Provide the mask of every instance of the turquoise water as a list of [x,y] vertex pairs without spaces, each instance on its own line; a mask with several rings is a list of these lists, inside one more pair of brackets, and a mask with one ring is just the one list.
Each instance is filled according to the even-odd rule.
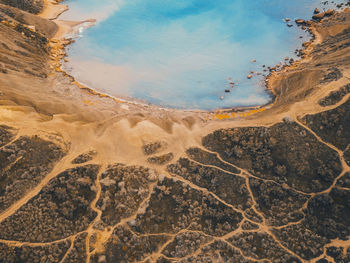
[[[307,37],[305,32],[295,26],[288,28],[283,18],[311,18],[313,9],[322,1],[312,0],[223,0],[218,1],[206,0],[103,0],[68,0],[70,11],[62,15],[61,19],[76,20],[91,18],[97,19],[96,25],[81,31],[80,38],[68,48],[69,62],[64,65],[67,71],[78,80],[96,90],[118,97],[135,99],[162,106],[186,109],[202,109],[206,110],[239,106],[250,106],[264,104],[270,100],[270,96],[265,90],[263,76],[254,74],[252,79],[246,78],[250,71],[261,72],[263,64],[272,66],[282,61],[286,57],[294,57],[294,51]],[[231,81],[235,83],[232,88]]]

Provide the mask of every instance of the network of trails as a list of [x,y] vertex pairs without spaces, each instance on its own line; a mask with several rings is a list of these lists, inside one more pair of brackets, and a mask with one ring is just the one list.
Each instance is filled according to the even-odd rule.
[[[68,30],[73,23],[45,19],[55,18],[62,9],[61,5],[49,5],[40,16],[36,15],[43,7],[40,1],[15,1],[24,11],[6,5],[8,1],[2,0],[0,7],[0,105],[0,262],[350,262],[350,203],[350,70],[350,13],[345,9],[312,25],[316,38],[305,51],[305,58],[292,66],[269,77],[270,88],[276,97],[272,105],[253,114],[242,113],[236,118],[226,118],[233,112],[184,112],[122,102],[90,91],[80,87],[58,67],[67,41],[59,38],[63,30]],[[35,25],[36,32],[24,25]]]

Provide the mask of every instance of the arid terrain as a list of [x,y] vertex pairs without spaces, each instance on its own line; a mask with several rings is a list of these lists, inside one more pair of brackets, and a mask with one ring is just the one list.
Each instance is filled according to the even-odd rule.
[[0,262],[59,262],[63,263],[80,262],[112,263],[119,262],[291,262],[343,263],[350,262],[350,9],[325,16],[321,21],[305,22],[315,36],[314,42],[305,44],[301,60],[269,77],[267,86],[276,97],[271,105],[239,111],[195,112],[162,109],[155,106],[126,102],[96,93],[78,84],[60,68],[60,60],[65,57],[64,46],[71,42],[63,38],[64,33],[79,23],[59,21],[57,17],[65,8],[54,1],[30,0],[0,0]]

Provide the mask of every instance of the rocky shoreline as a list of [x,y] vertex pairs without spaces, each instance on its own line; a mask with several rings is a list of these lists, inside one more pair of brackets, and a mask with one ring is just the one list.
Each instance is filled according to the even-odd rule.
[[[204,113],[172,111],[123,103],[116,103],[109,98],[97,96],[77,87],[65,73],[48,67],[62,55],[63,43],[52,39],[59,29],[54,22],[5,4],[5,0],[0,1],[0,262],[155,262],[159,263],[188,262],[341,262],[350,262],[350,204],[350,44],[350,12],[346,10],[334,14],[312,25],[316,38],[305,52],[305,58],[269,76],[269,87],[275,95],[274,103],[264,110],[254,109],[254,114],[238,112]],[[43,2],[36,0],[21,0],[17,3],[32,5],[36,11]]]
[[[290,67],[294,67],[299,64],[302,60],[307,59],[308,55],[313,48],[314,44],[318,42],[315,26],[323,20],[335,14],[336,13],[335,9],[330,8],[321,12],[316,7],[312,20],[295,19],[294,23],[289,20],[291,19],[285,18],[286,22],[289,27],[296,25],[302,27],[303,30],[309,32],[311,36],[309,41],[304,42],[301,49],[296,49],[295,53],[296,53],[300,60],[285,58],[284,61],[274,66],[267,66],[263,65],[263,72],[252,72],[248,75],[248,79],[252,79],[256,75],[260,75],[267,73],[265,80],[266,91],[271,95],[271,101],[264,105],[216,109],[210,112],[211,117],[209,119],[214,119],[222,120],[250,116],[255,113],[265,111],[273,106],[275,99],[275,95],[274,90],[270,88],[269,81],[270,78],[274,78],[274,75],[280,72],[287,71]],[[55,43],[60,42],[60,44],[54,53],[55,59],[54,66],[58,72],[62,72],[67,75],[76,86],[93,94],[102,97],[107,97],[113,100],[117,103],[123,103],[139,105],[141,107],[150,105],[145,102],[130,98],[121,98],[102,93],[75,80],[74,77],[68,74],[63,70],[61,61],[65,59],[66,56],[65,47],[75,41],[70,38],[66,39],[63,35],[67,35],[67,31],[73,31],[75,27],[86,22],[91,22],[93,27],[94,20],[88,20],[86,21],[73,22],[63,21],[58,21],[58,24],[67,27],[60,34],[56,35]],[[334,7],[341,10],[350,6],[350,2],[339,4],[334,4]],[[192,112],[203,113],[201,110],[184,110]],[[326,6],[329,4],[326,0],[322,5]],[[230,90],[226,90],[225,92],[230,92]],[[168,110],[167,108],[163,108],[163,110]],[[252,62],[256,62],[254,59]]]

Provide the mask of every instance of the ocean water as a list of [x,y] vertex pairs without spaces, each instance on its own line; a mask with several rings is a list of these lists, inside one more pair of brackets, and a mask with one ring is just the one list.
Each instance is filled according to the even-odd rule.
[[[98,91],[118,97],[132,99],[167,107],[185,109],[200,109],[207,110],[240,106],[250,106],[268,103],[271,98],[264,85],[264,76],[255,74],[263,70],[262,65],[273,66],[283,61],[285,57],[295,57],[294,52],[309,36],[293,23],[294,27],[288,27],[283,18],[295,19],[299,18],[310,19],[315,7],[326,7],[318,0],[191,0],[67,0],[70,10],[62,15],[59,19],[78,20],[93,18],[97,19],[97,23],[92,27],[81,29],[75,43],[68,48],[68,61],[63,67],[79,81]],[[247,78],[251,71],[255,71],[251,80]]]

